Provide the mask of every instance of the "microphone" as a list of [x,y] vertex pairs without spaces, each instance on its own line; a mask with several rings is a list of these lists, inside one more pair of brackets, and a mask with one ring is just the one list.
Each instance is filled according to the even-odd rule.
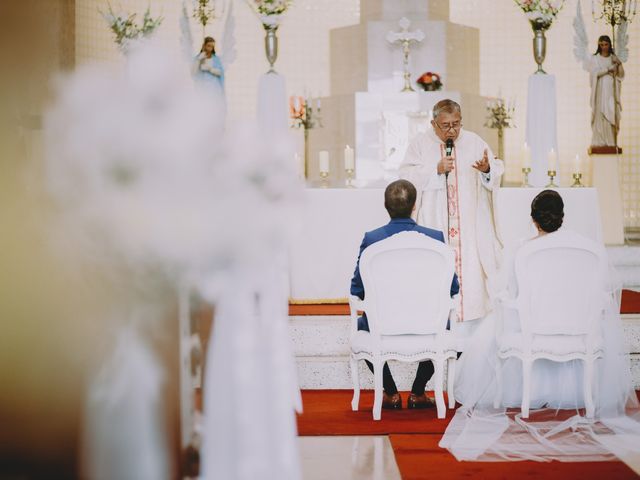
[[[448,138],[445,143],[445,153],[447,157],[450,157],[452,154],[454,143],[453,139],[449,138]],[[445,172],[445,178],[447,178],[449,172]]]
[[448,138],[445,143],[445,150],[446,156],[451,156],[453,150],[454,144],[453,139],[449,138]]

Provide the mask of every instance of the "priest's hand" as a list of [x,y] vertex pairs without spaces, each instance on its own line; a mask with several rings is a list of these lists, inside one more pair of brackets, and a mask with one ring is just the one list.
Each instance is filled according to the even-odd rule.
[[485,149],[484,152],[483,159],[479,160],[473,164],[473,167],[483,173],[489,173],[490,169],[490,164],[489,162],[487,149]]
[[440,162],[438,162],[437,167],[437,173],[440,174],[449,173],[454,167],[454,161],[453,157],[449,156],[446,156],[441,158]]

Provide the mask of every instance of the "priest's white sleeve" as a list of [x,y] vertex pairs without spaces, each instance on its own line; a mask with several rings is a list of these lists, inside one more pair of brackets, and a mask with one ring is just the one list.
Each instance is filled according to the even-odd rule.
[[442,180],[437,172],[437,159],[435,163],[433,160],[428,158],[428,152],[424,148],[423,141],[419,136],[409,144],[405,157],[399,168],[399,174],[400,178],[410,181],[416,188],[420,192],[427,189],[435,189],[443,187]]

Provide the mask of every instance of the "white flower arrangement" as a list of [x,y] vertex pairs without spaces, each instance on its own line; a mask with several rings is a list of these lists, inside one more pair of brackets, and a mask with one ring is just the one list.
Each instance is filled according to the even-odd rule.
[[514,0],[517,5],[521,8],[532,25],[537,24],[544,29],[548,29],[564,5],[564,0]]
[[115,14],[110,4],[108,4],[108,12],[100,12],[103,17],[107,22],[111,31],[114,33],[114,40],[120,49],[124,51],[128,49],[130,42],[143,38],[148,38],[162,23],[163,17],[152,18],[150,8],[147,8],[142,19],[142,24],[137,24],[136,19],[137,13],[128,14],[124,13]]
[[281,15],[285,13],[292,4],[294,0],[247,0],[249,5],[259,17],[263,25],[267,29],[276,28],[280,22]]
[[[175,55],[170,55],[159,45],[151,41],[131,51],[125,66],[115,71],[107,66],[85,66],[62,83],[55,103],[46,116],[47,176],[49,190],[63,212],[61,234],[78,240],[89,251],[102,251],[105,259],[124,258],[128,266],[136,271],[162,270],[175,280],[202,271],[221,271],[232,265],[250,268],[274,261],[274,246],[285,245],[299,215],[299,206],[303,191],[297,182],[287,149],[247,124],[238,132],[224,129],[221,122],[223,102],[195,88],[189,70]],[[249,131],[258,141],[249,143],[245,139]]]

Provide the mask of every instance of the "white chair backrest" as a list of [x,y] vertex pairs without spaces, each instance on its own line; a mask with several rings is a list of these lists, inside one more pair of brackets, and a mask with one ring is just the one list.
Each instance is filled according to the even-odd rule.
[[523,332],[542,335],[560,334],[567,335],[586,335],[594,332],[594,322],[600,317],[604,304],[606,265],[603,249],[587,239],[572,234],[568,235],[559,232],[530,241],[519,250],[516,256],[515,264],[518,287],[518,303]]
[[365,307],[371,333],[381,335],[420,334],[434,334],[444,331],[451,306],[450,289],[454,271],[454,253],[447,245],[418,232],[401,232],[365,248],[360,260],[360,270],[365,291]]

